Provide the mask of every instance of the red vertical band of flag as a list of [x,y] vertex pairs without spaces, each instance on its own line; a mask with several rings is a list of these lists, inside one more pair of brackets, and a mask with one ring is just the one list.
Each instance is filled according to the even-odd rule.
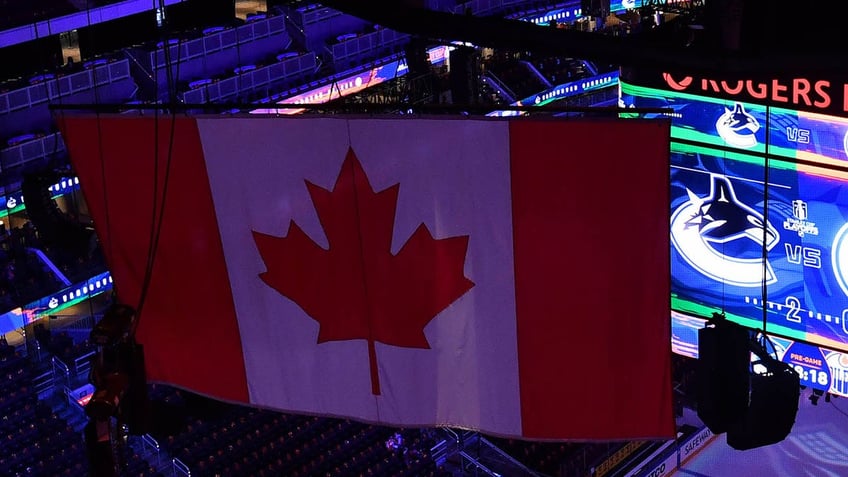
[[622,438],[668,437],[674,434],[670,379],[670,364],[668,188],[669,123],[629,121],[603,122],[512,122],[510,129],[511,172],[518,346],[523,435],[528,438],[556,438],[566,434],[591,439],[616,435]]
[[[231,401],[249,401],[241,343],[219,231],[196,122],[188,118],[177,119],[172,130],[171,118],[87,118],[59,119],[74,168],[79,176],[109,268],[112,272],[121,301],[132,306],[139,305],[151,237],[155,183],[157,212],[164,203],[164,217],[149,290],[141,311],[137,339],[144,346],[148,380],[179,384],[194,391]],[[163,198],[166,175],[170,184]]]

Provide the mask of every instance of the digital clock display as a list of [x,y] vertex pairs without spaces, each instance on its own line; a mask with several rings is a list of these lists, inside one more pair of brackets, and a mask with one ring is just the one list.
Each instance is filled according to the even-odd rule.
[[784,352],[782,361],[789,363],[799,375],[801,384],[818,389],[826,390],[830,390],[830,371],[825,358],[820,349],[803,343],[796,343],[791,344]]
[[[848,354],[773,336],[764,345],[767,352],[777,359],[790,365],[799,375],[801,384],[833,394],[848,397]],[[675,353],[698,359],[698,329],[703,328],[707,320],[690,317],[674,311],[672,318],[672,349]],[[752,354],[753,373],[762,372],[766,369],[756,364],[758,358]]]

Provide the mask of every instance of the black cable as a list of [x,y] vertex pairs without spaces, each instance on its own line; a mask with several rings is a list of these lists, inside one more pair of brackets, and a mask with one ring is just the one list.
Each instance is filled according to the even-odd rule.
[[[134,337],[135,331],[139,325],[142,312],[152,280],[153,271],[161,233],[172,164],[177,110],[173,108],[170,109],[170,125],[167,154],[162,189],[161,205],[158,200],[159,149],[159,109],[157,108],[154,114],[154,164],[153,197],[150,234],[147,261],[138,303],[136,310],[136,317],[130,335]],[[167,17],[164,17],[163,24],[166,34],[163,42],[167,87],[171,105],[175,105],[176,84],[173,76],[179,77],[179,70],[181,63],[181,56],[179,52],[182,42],[181,38],[177,44],[178,56],[176,62],[176,75],[171,70],[171,61],[168,24]],[[160,10],[164,13],[165,9],[164,0],[158,0]],[[157,96],[158,98],[158,73],[154,68]]]
[[[97,130],[97,146],[100,165],[101,183],[103,198],[105,229],[105,239],[108,243],[108,257],[107,264],[114,264],[114,253],[109,206],[108,182],[106,178],[106,164],[103,143],[104,136],[103,132],[101,112],[95,110],[95,122]],[[121,473],[118,469],[126,468],[114,460],[114,452],[109,460],[109,464],[101,463],[101,475],[117,476]],[[94,51],[95,37],[91,20],[91,2],[86,0],[86,11],[88,34]],[[95,62],[90,73],[92,74],[94,103],[100,105],[101,101],[96,72],[97,66]],[[92,327],[97,326],[92,297],[88,297],[89,312],[92,322]],[[89,382],[97,385],[94,374],[96,367],[92,366],[89,375]],[[112,295],[117,295],[117,284],[113,282]],[[98,353],[101,367],[103,366],[102,350]],[[110,431],[110,450],[113,443],[113,438]],[[82,63],[82,51],[80,47],[80,60]],[[96,459],[91,464],[97,465]],[[77,217],[79,220],[79,212],[77,208]],[[90,426],[94,421],[89,419]],[[56,143],[58,144],[58,137]]]
[[[152,198],[151,213],[151,221],[149,229],[148,245],[148,249],[138,304],[136,308],[137,314],[137,322],[145,301],[151,278],[153,257],[153,243],[155,238],[156,214],[158,203],[158,179],[159,149],[159,108],[154,109],[153,136],[153,141],[154,153]],[[155,85],[157,100],[159,95],[158,76],[158,72],[154,67],[154,74],[156,78]],[[166,68],[170,67],[166,61]],[[167,53],[165,57],[167,60]]]
[[[95,118],[97,129],[98,150],[99,154],[101,169],[101,176],[104,198],[104,205],[106,220],[106,239],[109,243],[110,253],[110,263],[112,260],[112,248],[111,231],[109,219],[108,204],[108,194],[106,193],[105,164],[103,150],[103,137],[101,119],[101,114],[97,111]],[[94,33],[91,20],[91,5],[90,0],[86,0],[86,5],[88,33],[93,48],[95,41]],[[92,70],[94,100],[95,104],[101,104],[97,81],[96,64]],[[93,302],[90,296],[88,300],[89,308],[89,315],[94,325],[96,321]],[[116,288],[113,281],[113,294],[116,294]],[[80,61],[82,61],[82,52],[80,48]],[[79,220],[79,211],[77,207],[77,217]]]
[[[173,157],[173,145],[175,137],[176,113],[172,113],[170,126],[168,146],[162,190],[162,199],[159,207],[158,214],[155,208],[156,201],[154,199],[154,207],[152,215],[151,240],[149,246],[149,250],[147,263],[138,305],[136,308],[137,315],[133,331],[137,328],[143,307],[146,300],[152,278],[156,255],[158,248],[162,227],[167,194],[171,170],[171,165]],[[159,156],[158,151],[154,154],[157,165],[159,160]],[[158,186],[158,180],[154,179],[154,184]],[[154,195],[158,194],[155,186],[154,188]],[[155,133],[158,138],[158,129]],[[158,175],[158,171],[154,174]]]
[[[159,137],[158,133],[159,125],[160,102],[159,98],[160,94],[158,60],[154,60],[153,68],[155,102],[153,132],[154,161],[153,168],[153,184],[151,214],[150,234],[148,240],[148,251],[145,266],[145,273],[142,279],[142,287],[140,293],[137,313],[142,306],[145,297],[149,279],[148,274],[150,267],[153,240],[155,236],[156,213],[158,197],[158,167],[159,159],[158,155],[159,147],[158,141]],[[168,35],[164,34],[160,34],[160,38],[162,43],[164,64],[166,68],[170,68],[169,62],[170,46]],[[157,16],[157,20],[162,22],[160,27],[164,25],[165,19],[164,12],[160,12],[158,0],[152,0],[154,10]],[[163,15],[160,21],[157,15]]]
[[[237,26],[234,30],[236,39],[236,51],[237,69],[242,67],[241,49],[240,47],[242,42],[239,34],[238,29],[249,24],[245,19],[245,24]],[[241,77],[241,73],[239,73],[237,79],[237,87],[239,91],[241,91],[242,82]],[[204,98],[206,103],[211,103],[211,101],[208,93],[210,88],[207,85],[205,88],[206,93],[206,97]],[[239,92],[238,97],[244,97],[241,92],[240,94]]]
[[764,335],[768,340],[767,331],[767,318],[768,314],[767,299],[768,286],[767,282],[768,276],[768,261],[769,209],[769,160],[770,138],[770,108],[767,104],[765,119],[766,132],[765,136],[764,171],[763,208],[763,220],[762,229],[763,231],[761,253],[762,251],[762,282],[761,286],[762,324],[762,330]]
[[[160,107],[158,106],[154,109],[153,138],[154,155],[153,178],[150,232],[148,240],[148,249],[141,289],[138,304],[136,308],[137,314],[137,322],[144,304],[151,279],[153,258],[153,244],[156,236],[155,232],[156,222],[156,212],[158,204],[158,192],[159,138],[159,119]],[[170,75],[170,39],[165,28],[160,36],[162,44],[164,62],[166,70],[166,82]],[[153,69],[155,95],[157,106],[159,102],[159,80],[158,61],[154,60]],[[158,0],[152,0],[154,10],[157,14],[162,16],[160,27],[164,28],[168,21],[163,9],[160,13],[162,2]],[[137,326],[133,330],[132,336]]]

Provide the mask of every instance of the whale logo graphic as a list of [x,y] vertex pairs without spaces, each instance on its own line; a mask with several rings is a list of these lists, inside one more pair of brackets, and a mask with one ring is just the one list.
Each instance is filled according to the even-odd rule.
[[760,129],[760,125],[756,118],[746,111],[743,104],[736,102],[733,109],[725,108],[725,112],[719,117],[716,123],[716,128],[720,137],[729,145],[741,148],[750,148],[757,145],[756,133]]
[[738,240],[751,241],[751,250],[763,249],[770,250],[779,242],[779,233],[761,214],[739,200],[729,179],[723,175],[711,174],[711,192],[705,197],[700,197],[687,188],[689,199],[675,210],[671,219],[671,240],[675,249],[690,266],[702,274],[718,282],[743,287],[755,287],[775,283],[777,279],[770,263],[762,258],[742,258],[725,253],[725,249],[737,250],[741,247],[721,247],[726,244],[736,244]]

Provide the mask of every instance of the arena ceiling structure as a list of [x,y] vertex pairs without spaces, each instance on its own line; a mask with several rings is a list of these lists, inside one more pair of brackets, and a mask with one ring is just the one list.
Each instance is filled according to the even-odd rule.
[[[724,74],[736,76],[771,77],[785,75],[787,71],[798,71],[807,74],[831,75],[848,73],[848,62],[839,60],[846,57],[841,50],[839,29],[834,24],[830,27],[815,20],[800,20],[797,3],[786,0],[699,0],[684,2],[657,0],[648,2],[647,9],[662,9],[664,3],[675,3],[674,9],[680,11],[680,3],[691,3],[690,14],[679,15],[675,20],[644,33],[626,37],[617,37],[588,32],[551,28],[542,28],[530,23],[496,17],[480,17],[461,15],[429,9],[422,0],[376,0],[365,2],[353,0],[325,0],[324,5],[396,30],[413,34],[432,40],[468,42],[477,46],[523,50],[597,60],[624,66],[683,70],[698,74]],[[805,4],[804,11],[811,11],[812,5]],[[694,35],[699,41],[687,41]]]

